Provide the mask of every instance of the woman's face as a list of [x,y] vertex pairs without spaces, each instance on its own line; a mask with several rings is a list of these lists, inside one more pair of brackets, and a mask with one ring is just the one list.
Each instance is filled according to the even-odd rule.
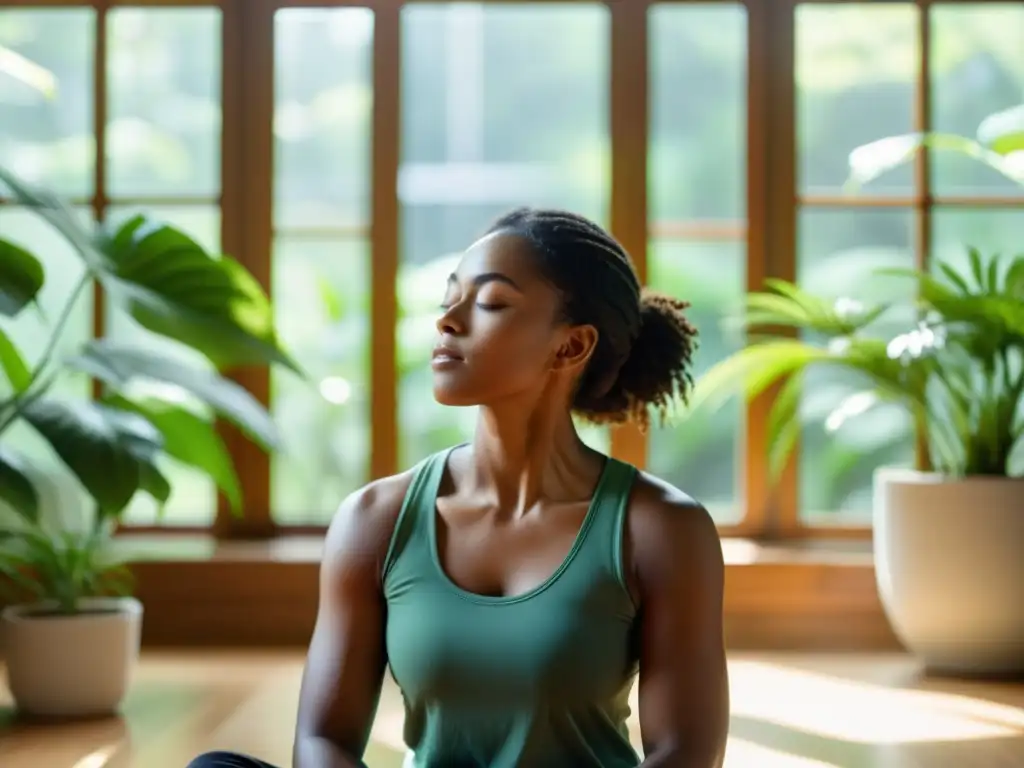
[[437,322],[439,335],[432,362],[435,399],[442,404],[460,406],[488,404],[531,393],[539,394],[547,384],[559,353],[572,333],[568,326],[559,322],[560,300],[557,290],[539,274],[529,244],[519,237],[495,232],[473,244],[465,253],[456,270],[449,278],[442,305],[443,313]]

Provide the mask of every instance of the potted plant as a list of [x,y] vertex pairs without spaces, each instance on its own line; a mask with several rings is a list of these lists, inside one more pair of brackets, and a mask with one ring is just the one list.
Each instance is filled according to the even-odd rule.
[[[884,278],[912,280],[918,299],[911,308],[897,302],[866,305],[849,299],[816,297],[790,281],[768,280],[765,290],[748,294],[743,321],[751,333],[750,345],[711,368],[697,383],[690,409],[714,407],[736,393],[751,398],[778,386],[767,424],[771,476],[778,477],[798,442],[802,426],[798,411],[808,370],[841,367],[859,376],[863,389],[835,403],[825,425],[834,430],[877,404],[893,403],[907,410],[924,445],[914,468],[879,468],[874,475],[874,550],[876,577],[882,605],[898,637],[931,671],[973,674],[1010,674],[1024,671],[1024,483],[1024,281],[1024,255],[1006,260],[971,249],[965,270],[940,261],[930,271],[879,269]],[[943,135],[891,137],[851,153],[851,186],[857,186],[910,159],[923,148],[967,153],[1024,184],[1024,107],[989,118],[979,131],[979,140]],[[883,337],[874,328],[889,317],[916,317],[898,333]]]
[[[131,596],[131,575],[113,533],[129,502],[141,491],[164,504],[172,488],[160,468],[168,455],[210,476],[237,512],[242,503],[234,467],[214,424],[214,416],[230,422],[268,451],[278,447],[278,434],[267,412],[248,392],[221,373],[241,365],[279,365],[298,370],[276,339],[269,300],[254,278],[234,259],[209,254],[182,231],[142,214],[94,231],[81,225],[61,201],[0,169],[0,181],[19,204],[41,216],[72,245],[85,270],[62,313],[55,319],[44,349],[23,354],[0,323],[0,479],[0,576],[29,601],[4,608],[0,621],[9,686],[20,712],[40,716],[81,716],[111,713],[120,705],[139,652],[142,605]],[[147,330],[200,353],[209,366],[191,366],[151,345],[125,344],[114,338],[92,339],[65,355],[59,343],[77,297],[94,286]],[[44,499],[52,487],[43,471],[17,452],[18,443],[8,438],[16,424],[36,431],[75,478],[89,501],[85,524],[44,514]],[[23,313],[38,310],[34,303],[47,278],[40,260],[21,244],[0,240],[0,321],[12,322]],[[53,384],[73,374],[87,376],[103,385],[100,397],[76,401],[58,396]],[[205,414],[181,404],[181,392],[204,404]]]

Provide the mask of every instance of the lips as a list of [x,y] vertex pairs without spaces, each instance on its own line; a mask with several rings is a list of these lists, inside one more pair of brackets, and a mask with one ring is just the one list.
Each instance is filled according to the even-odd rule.
[[434,348],[432,355],[432,360],[436,362],[448,361],[455,362],[464,360],[463,356],[456,350],[452,347],[445,345],[440,345]]

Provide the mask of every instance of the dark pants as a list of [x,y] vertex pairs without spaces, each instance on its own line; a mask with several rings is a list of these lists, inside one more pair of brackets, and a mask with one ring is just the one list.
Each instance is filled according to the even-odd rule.
[[275,766],[255,758],[246,755],[224,751],[212,751],[200,755],[188,764],[187,768],[275,768]]

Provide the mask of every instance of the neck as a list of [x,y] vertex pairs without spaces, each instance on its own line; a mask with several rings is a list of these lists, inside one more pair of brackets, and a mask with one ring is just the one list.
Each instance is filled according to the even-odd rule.
[[578,497],[592,486],[593,452],[580,439],[569,413],[563,408],[553,408],[542,402],[524,418],[523,407],[481,406],[473,443],[470,488],[473,494],[517,515],[525,514],[541,500],[560,500]]

